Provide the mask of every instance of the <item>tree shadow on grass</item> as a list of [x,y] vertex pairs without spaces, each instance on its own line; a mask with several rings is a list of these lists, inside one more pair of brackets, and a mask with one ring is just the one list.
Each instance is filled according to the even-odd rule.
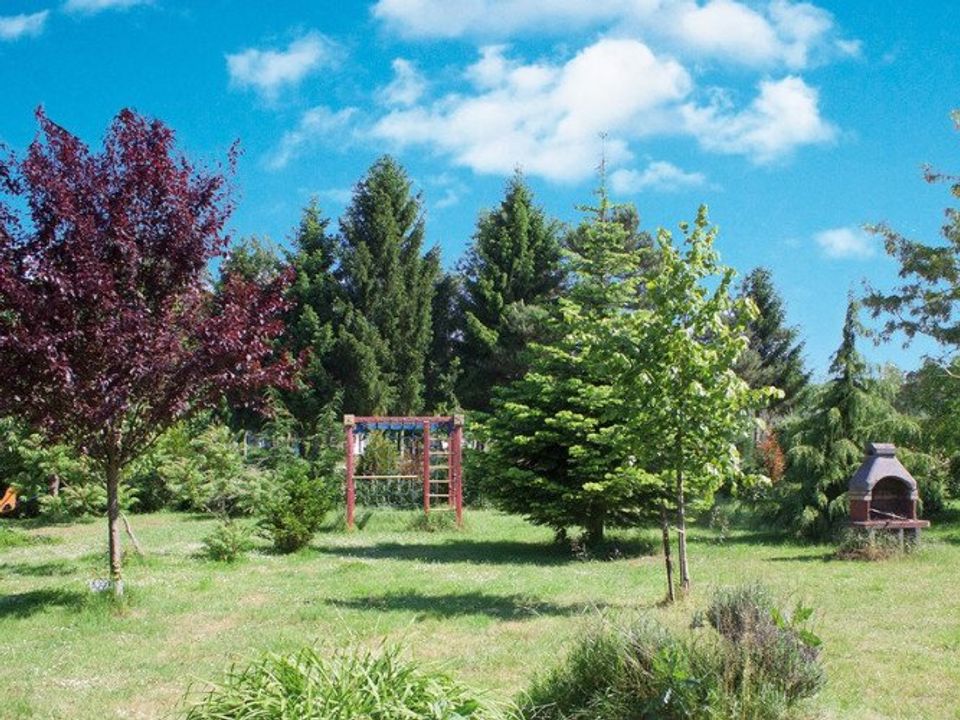
[[14,575],[29,577],[49,577],[70,575],[77,571],[77,564],[64,561],[52,561],[40,563],[31,563],[23,562],[4,565],[4,570]]
[[804,554],[789,556],[781,556],[766,558],[768,562],[817,562],[824,563],[833,561],[838,559],[835,550],[830,552],[810,554]]
[[[578,558],[568,546],[539,543],[527,543],[515,541],[489,541],[456,539],[430,543],[382,543],[366,546],[330,546],[315,548],[319,553],[344,557],[371,559],[388,559],[432,563],[463,563],[501,565],[536,565],[551,566],[568,564],[591,558]],[[592,557],[616,559],[649,555],[651,544],[641,539],[619,542],[605,549],[603,553]]]
[[532,619],[541,616],[569,617],[607,608],[607,604],[589,604],[579,603],[563,605],[523,595],[495,595],[474,591],[470,592],[427,595],[416,592],[392,592],[381,595],[342,599],[328,599],[326,603],[340,608],[381,612],[414,612],[421,618],[440,619],[473,615],[483,615],[500,621]]
[[0,619],[7,618],[25,618],[53,607],[75,610],[81,608],[87,596],[81,592],[54,588],[55,589],[43,589],[14,594],[0,596]]
[[744,545],[748,546],[771,545],[779,545],[795,547],[803,546],[801,542],[782,532],[771,530],[735,530],[726,535],[690,535],[688,542],[693,543],[705,543],[721,545]]

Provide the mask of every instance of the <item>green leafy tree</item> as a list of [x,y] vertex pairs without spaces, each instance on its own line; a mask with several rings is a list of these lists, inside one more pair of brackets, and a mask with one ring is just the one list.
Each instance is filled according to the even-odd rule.
[[[851,301],[846,314],[841,343],[832,360],[830,380],[817,391],[810,406],[793,422],[784,427],[784,443],[787,448],[787,467],[783,483],[773,489],[771,500],[771,514],[778,526],[790,528],[798,535],[809,538],[824,538],[831,534],[847,516],[846,492],[850,478],[862,462],[865,444],[872,441],[892,441],[908,447],[918,439],[919,427],[915,420],[898,412],[894,405],[898,383],[873,375],[855,346],[861,328],[858,318],[858,303]],[[928,465],[927,458],[901,450],[901,459],[910,467],[919,470],[918,464]],[[919,482],[931,469],[926,473],[917,473]]]
[[[749,299],[730,295],[734,271],[722,265],[714,246],[716,229],[709,226],[706,208],[702,206],[693,225],[680,224],[685,240],[684,248],[676,247],[668,230],[659,230],[653,263],[657,270],[646,283],[641,310],[615,316],[607,353],[617,371],[616,393],[628,409],[624,442],[629,453],[660,478],[660,502],[675,508],[679,539],[680,586],[685,592],[691,586],[686,544],[686,508],[692,499],[708,504],[719,485],[742,474],[737,446],[745,418],[778,393],[770,387],[753,389],[734,372],[735,363],[746,347],[748,323],[755,318],[755,309]],[[666,551],[667,528],[663,527]]]
[[769,408],[772,413],[784,414],[792,409],[803,391],[809,384],[810,373],[805,369],[803,357],[804,343],[798,340],[799,329],[787,325],[784,302],[773,283],[772,274],[769,269],[760,267],[753,270],[745,277],[740,289],[740,296],[751,299],[757,310],[756,317],[747,324],[748,347],[738,360],[737,367],[738,374],[753,388],[776,387],[782,391],[783,397],[773,401]]
[[419,410],[423,403],[426,352],[430,344],[431,310],[435,280],[439,270],[439,256],[435,250],[422,255],[424,224],[420,196],[411,194],[411,182],[402,168],[387,155],[376,162],[356,187],[352,201],[341,221],[341,241],[338,275],[343,291],[344,311],[334,356],[340,382],[344,390],[343,408],[361,414],[380,412],[403,414]]
[[554,304],[548,335],[550,342],[530,344],[530,366],[522,377],[494,392],[493,409],[483,428],[487,450],[477,460],[489,496],[504,510],[524,515],[530,521],[553,528],[562,537],[571,525],[583,528],[589,544],[600,542],[608,525],[631,525],[648,516],[659,488],[658,481],[638,464],[623,440],[632,411],[618,388],[619,368],[611,369],[609,358],[609,326],[637,301],[643,256],[626,248],[627,230],[616,219],[602,190],[599,207],[590,209],[591,217],[578,228],[579,243],[569,254],[573,281],[568,293]]
[[928,358],[921,367],[906,376],[898,397],[898,406],[905,412],[916,417],[921,425],[920,449],[932,455],[948,460],[951,468],[951,492],[955,497],[960,496],[960,357],[946,365]]
[[[945,210],[945,222],[941,229],[942,241],[934,245],[909,239],[886,224],[875,225],[869,228],[883,239],[887,253],[900,263],[899,275],[905,282],[887,293],[872,288],[864,302],[874,316],[887,318],[881,336],[887,338],[899,332],[905,335],[908,342],[918,335],[926,335],[953,352],[960,346],[960,207],[950,207]],[[924,173],[928,183],[948,183],[950,195],[960,200],[960,177],[938,173],[928,167]],[[951,114],[956,126],[960,130],[960,110]]]
[[472,244],[460,269],[463,279],[461,306],[463,326],[461,351],[462,373],[458,386],[458,396],[466,408],[489,411],[492,389],[521,377],[527,368],[526,347],[531,340],[542,339],[544,312],[538,307],[555,297],[564,279],[559,240],[559,225],[547,218],[541,208],[535,205],[533,195],[518,171],[507,184],[505,195],[498,208],[481,214]]

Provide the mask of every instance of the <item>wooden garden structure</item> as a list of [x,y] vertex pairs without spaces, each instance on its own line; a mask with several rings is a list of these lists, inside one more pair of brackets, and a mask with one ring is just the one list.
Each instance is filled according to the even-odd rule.
[[[368,480],[405,480],[418,482],[422,487],[423,512],[428,515],[432,507],[440,503],[454,510],[457,526],[462,525],[463,503],[462,471],[463,415],[441,416],[364,416],[344,415],[345,441],[346,513],[347,527],[353,530],[356,499],[356,482]],[[415,450],[416,464],[391,474],[357,474],[358,441],[376,431],[401,433],[416,440]]]

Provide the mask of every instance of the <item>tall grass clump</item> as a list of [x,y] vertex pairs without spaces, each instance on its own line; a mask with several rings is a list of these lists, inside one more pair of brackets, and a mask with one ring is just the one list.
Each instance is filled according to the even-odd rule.
[[781,612],[764,589],[751,586],[719,592],[703,616],[693,623],[705,631],[675,633],[647,619],[625,625],[602,624],[586,634],[557,668],[536,680],[521,700],[520,716],[527,720],[778,720],[803,717],[805,702],[819,691],[824,679],[818,656],[819,640],[805,628],[810,610],[801,607],[788,616]]
[[403,660],[395,648],[378,652],[339,652],[326,656],[313,649],[305,649],[290,655],[267,654],[243,669],[231,668],[223,681],[207,691],[187,709],[186,720],[356,720],[494,720],[500,716],[480,701],[475,693],[439,672],[423,670],[414,664]]

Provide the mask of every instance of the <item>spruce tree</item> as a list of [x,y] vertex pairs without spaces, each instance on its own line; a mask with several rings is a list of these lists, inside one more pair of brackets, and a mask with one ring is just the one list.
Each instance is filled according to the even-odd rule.
[[304,210],[293,240],[293,248],[288,257],[294,276],[288,295],[290,304],[283,344],[304,361],[296,388],[284,393],[283,400],[289,411],[301,426],[301,431],[308,435],[316,434],[317,422],[337,406],[341,392],[333,363],[333,352],[338,324],[337,311],[341,301],[339,284],[334,274],[337,250],[337,237],[329,232],[329,219],[324,217],[316,200],[312,200]]
[[461,360],[458,354],[460,278],[454,274],[445,272],[440,275],[436,283],[431,314],[432,329],[430,346],[426,362],[426,406],[429,411],[448,412],[460,407],[456,392],[456,384],[460,375]]
[[658,478],[642,470],[624,440],[631,411],[616,388],[620,369],[610,369],[607,327],[635,303],[640,281],[641,254],[626,251],[626,228],[614,219],[610,204],[601,190],[599,207],[590,209],[591,217],[578,228],[579,245],[569,256],[573,280],[570,290],[552,306],[547,342],[530,344],[530,366],[522,377],[494,391],[493,411],[483,427],[487,451],[480,457],[486,492],[502,509],[524,515],[529,521],[552,528],[561,537],[571,525],[581,527],[589,544],[600,542],[609,525],[632,525],[657,509]]
[[[909,444],[916,440],[919,428],[914,420],[899,413],[894,406],[895,392],[876,378],[856,348],[856,340],[861,328],[858,317],[858,304],[851,299],[846,315],[841,344],[833,357],[830,368],[831,378],[818,392],[810,409],[784,428],[784,442],[787,449],[787,466],[784,481],[772,491],[771,513],[779,526],[791,528],[798,535],[810,538],[825,538],[847,518],[846,490],[850,479],[863,459],[866,442],[881,441]],[[914,454],[915,462],[927,466],[927,458]]]
[[342,287],[344,312],[338,334],[335,355],[340,382],[344,389],[343,408],[346,412],[403,414],[419,411],[423,405],[425,360],[430,341],[431,311],[435,280],[439,270],[439,252],[432,250],[423,256],[424,221],[420,196],[412,194],[410,181],[405,171],[389,155],[377,160],[355,189],[352,201],[341,221],[340,260],[337,275]]
[[751,300],[756,306],[757,314],[747,327],[749,346],[738,361],[737,372],[753,388],[772,386],[783,391],[783,397],[772,402],[769,409],[773,413],[784,414],[794,407],[798,398],[809,382],[810,374],[804,367],[803,355],[804,343],[798,340],[798,328],[786,326],[784,302],[773,284],[772,275],[769,269],[761,267],[753,270],[745,277],[740,289],[740,296]]
[[458,390],[459,399],[468,409],[489,410],[492,389],[522,376],[527,368],[526,347],[531,340],[540,339],[545,317],[541,305],[556,296],[564,278],[560,260],[559,226],[534,204],[534,197],[518,171],[507,184],[505,195],[498,208],[481,214],[472,245],[461,267],[463,279],[462,316],[463,326],[460,356],[463,364]]

